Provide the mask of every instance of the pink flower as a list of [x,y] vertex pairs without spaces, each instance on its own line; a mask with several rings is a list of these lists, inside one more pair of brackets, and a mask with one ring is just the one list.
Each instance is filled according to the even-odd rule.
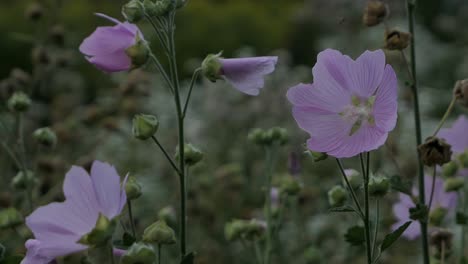
[[249,95],[259,95],[260,89],[264,87],[264,76],[274,72],[278,57],[269,57],[254,57],[248,58],[226,59],[221,58],[219,60],[221,64],[221,75],[238,90]]
[[354,61],[349,57],[335,50],[328,49],[318,54],[317,62],[313,69],[314,82],[310,84],[300,84],[289,89],[287,96],[289,100],[293,105],[293,115],[299,126],[311,135],[307,142],[308,148],[314,151],[323,152],[338,158],[351,157],[363,152],[374,150],[381,146],[386,140],[389,132],[395,128],[397,117],[397,78],[391,66],[385,63],[385,56],[382,50],[364,52],[361,56]]
[[[455,192],[445,192],[444,187],[444,183],[441,178],[437,177],[434,186],[434,192],[431,209],[432,213],[435,209],[442,208],[448,211],[449,214],[455,212],[457,196]],[[395,230],[406,222],[411,220],[410,218],[409,209],[415,207],[416,205],[412,199],[408,195],[400,193],[399,196],[399,201],[393,205],[393,213],[397,219],[396,223],[392,225],[392,230]],[[403,234],[403,236],[410,240],[413,240],[420,236],[421,232],[419,223],[413,223],[407,228]],[[426,200],[428,203],[431,195],[433,177],[431,176],[425,176],[425,194]],[[418,196],[418,190],[414,187],[412,192],[414,196]]]
[[84,54],[87,60],[98,68],[106,72],[116,72],[129,70],[131,67],[131,60],[126,53],[126,49],[130,47],[136,43],[137,35],[142,38],[142,34],[136,25],[126,22],[121,22],[113,18],[106,15],[97,13],[96,15],[107,19],[116,24],[115,26],[98,27],[93,33],[82,42],[79,48],[80,52]]
[[452,150],[454,154],[459,154],[465,152],[468,148],[468,118],[463,115],[461,115],[454,123],[451,128],[441,129],[438,135],[446,140],[448,144],[452,145]]
[[91,177],[82,167],[73,166],[66,175],[63,188],[66,200],[60,203],[55,202],[39,208],[26,218],[26,224],[33,232],[35,239],[29,239],[26,243],[27,253],[21,264],[46,264],[58,257],[85,250],[88,247],[77,242],[82,236],[88,233],[94,228],[100,212],[109,219],[113,219],[120,214],[126,202],[126,194],[120,183],[120,177],[114,167],[106,163],[95,161],[92,166],[91,171]]

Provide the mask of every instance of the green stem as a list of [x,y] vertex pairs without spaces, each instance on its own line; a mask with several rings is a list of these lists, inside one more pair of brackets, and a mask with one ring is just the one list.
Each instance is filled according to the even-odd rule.
[[149,15],[145,15],[146,18],[153,28],[158,38],[158,39],[166,52],[170,51],[169,50],[167,42],[167,38],[164,34],[155,23]]
[[433,200],[434,193],[435,189],[435,183],[436,175],[437,169],[436,171],[436,166],[434,166],[433,169],[433,174],[431,187],[430,198],[429,197],[428,211],[430,212]]
[[261,251],[259,246],[258,241],[253,242],[254,244],[254,248],[255,252],[256,260],[258,264],[262,264],[262,260]]
[[188,94],[184,105],[183,112],[183,117],[185,118],[186,113],[190,100],[194,84],[198,77],[200,72],[201,72],[201,68],[199,68],[194,71],[190,85]]
[[[460,251],[459,255],[460,259],[460,264],[464,264],[465,262],[465,254],[466,234],[465,235],[466,231],[465,225],[461,225],[460,245]],[[467,211],[468,199],[468,184],[467,186],[468,180],[467,182],[466,178],[464,179],[465,183],[464,191],[462,195],[463,196],[461,204],[463,213],[463,215],[466,215]]]
[[136,238],[136,230],[135,223],[132,211],[132,207],[131,200],[127,199],[127,201],[128,213],[131,226],[132,234],[133,238],[137,239]]
[[182,174],[179,169],[175,163],[169,155],[168,153],[159,141],[155,136],[152,136],[153,141],[155,142],[162,152],[172,167],[176,172],[179,176],[180,175]]
[[364,197],[365,203],[364,222],[365,234],[366,246],[367,260],[369,264],[373,263],[372,262],[372,256],[371,249],[372,251],[370,234],[369,215],[369,157],[369,153],[367,153],[367,168],[365,168],[363,155],[361,152],[360,156],[359,154],[360,158],[361,167],[363,175],[363,181]]
[[442,127],[448,117],[452,111],[455,105],[456,101],[456,97],[454,96],[444,115],[438,125],[433,134],[434,138],[438,133],[439,131]]
[[[415,31],[415,0],[407,0],[408,20],[409,30],[412,36],[412,40],[410,44],[411,58],[411,71],[413,79],[412,81],[411,88],[413,96],[416,141],[418,147],[422,142],[421,123],[421,119],[419,107],[419,102],[418,87],[416,65],[416,51],[415,42],[416,38]],[[421,243],[423,254],[423,264],[430,264],[429,250],[428,237],[428,231],[427,224],[426,220],[420,220],[421,230]],[[419,152],[416,149],[418,161],[418,168],[419,190],[419,203],[423,205],[426,203],[425,198],[424,168]]]
[[376,248],[378,235],[378,230],[380,218],[380,205],[378,197],[376,200],[376,211],[374,227],[374,233],[372,251],[372,257],[374,257],[376,252]]
[[158,244],[158,264],[161,264],[161,254],[162,256],[161,251],[161,244]]
[[174,95],[174,85],[171,81],[171,80],[168,76],[162,65],[154,54],[151,54],[150,57],[152,59],[156,66],[158,70],[161,74],[166,82],[172,94],[173,93]]
[[110,261],[111,264],[115,264],[115,260],[113,252],[113,247],[112,242],[110,242],[108,247],[109,249],[110,257],[109,255]]
[[344,171],[344,168],[340,160],[337,158],[336,160],[338,164],[338,166],[343,177],[347,186],[348,190],[351,194],[353,200],[357,208],[359,216],[362,218],[360,219],[364,219],[364,214],[362,210],[362,208],[352,187]]
[[267,146],[265,150],[266,154],[266,170],[265,168],[266,176],[266,203],[267,217],[266,215],[267,223],[267,229],[266,246],[264,259],[264,263],[266,264],[270,263],[270,257],[272,249],[272,222],[271,201],[271,197],[270,193],[271,189],[271,185],[273,170],[273,161],[274,149]]
[[32,188],[31,181],[28,179],[27,174],[28,172],[26,164],[26,154],[24,140],[24,136],[23,113],[18,113],[17,118],[17,128],[18,138],[19,156],[21,161],[23,173],[26,179],[26,186],[25,195],[27,200],[29,211],[32,212],[33,210],[34,204],[33,206]]

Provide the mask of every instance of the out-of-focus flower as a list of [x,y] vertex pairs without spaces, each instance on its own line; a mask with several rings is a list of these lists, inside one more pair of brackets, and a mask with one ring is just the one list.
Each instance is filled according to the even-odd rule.
[[211,54],[206,57],[202,64],[202,69],[204,74],[210,81],[214,82],[219,79],[225,79],[238,90],[249,95],[258,95],[260,91],[264,86],[264,76],[274,72],[278,57],[274,56],[256,57],[245,58],[225,59],[221,57],[221,53],[218,54]]
[[293,115],[300,127],[312,136],[307,142],[308,148],[313,151],[323,152],[338,158],[351,157],[363,152],[374,150],[384,144],[390,131],[395,127],[397,118],[397,78],[391,66],[385,63],[385,56],[382,50],[372,51],[367,51],[354,61],[350,57],[346,56],[335,50],[327,49],[319,54],[317,62],[313,69],[314,84],[300,84],[289,89],[287,96],[289,100],[293,105]]
[[60,203],[56,202],[36,209],[31,215],[26,218],[26,224],[33,232],[35,239],[29,239],[26,243],[27,253],[21,264],[47,264],[57,257],[66,255],[87,249],[87,246],[76,242],[95,228],[99,215],[102,215],[108,219],[113,219],[121,213],[126,201],[126,194],[120,183],[120,177],[114,167],[106,163],[95,161],[92,166],[90,176],[83,168],[74,166],[70,170],[66,175],[63,188],[66,200]]
[[453,124],[451,128],[445,128],[440,130],[438,136],[446,140],[446,142],[452,146],[452,150],[454,154],[459,154],[465,152],[468,148],[468,118],[462,114]]
[[[448,215],[455,211],[457,197],[456,193],[452,192],[448,193],[444,191],[444,184],[443,180],[437,177],[435,180],[433,198],[430,214],[441,209],[439,208],[445,209]],[[393,212],[398,222],[391,226],[393,230],[395,230],[410,219],[409,209],[415,207],[416,205],[412,198],[405,194],[400,193],[398,202],[393,205]],[[411,240],[416,239],[421,234],[420,225],[416,224],[411,224],[402,235]],[[431,197],[432,183],[433,179],[432,176],[425,176],[425,196],[428,201]],[[417,196],[418,192],[416,188],[413,188],[413,195]]]
[[8,106],[11,111],[20,112],[24,112],[28,110],[32,103],[32,102],[29,96],[23,92],[19,91],[20,92],[15,92],[9,99],[7,103]]
[[97,14],[97,16],[105,18],[116,24],[115,26],[98,27],[93,33],[82,42],[79,48],[80,52],[84,54],[87,60],[98,68],[106,72],[116,72],[129,70],[132,66],[131,58],[127,55],[126,50],[136,44],[138,37],[142,40],[143,36],[136,25],[126,22],[121,22],[113,18],[103,14]]

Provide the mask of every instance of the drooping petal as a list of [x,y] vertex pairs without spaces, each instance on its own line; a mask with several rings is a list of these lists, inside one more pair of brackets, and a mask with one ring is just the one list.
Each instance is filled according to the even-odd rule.
[[111,27],[99,27],[88,37],[82,42],[79,48],[80,52],[88,56],[102,56],[108,54],[112,54],[117,52],[124,53],[126,49],[135,43],[135,35],[130,32],[123,26],[121,24]]
[[468,149],[468,118],[462,114],[454,123],[451,128],[447,128],[441,129],[438,135],[446,140],[452,147],[452,151],[456,154],[462,153]]
[[347,72],[346,78],[352,82],[351,89],[358,95],[363,98],[367,98],[374,94],[377,88],[381,83],[384,73],[385,65],[385,53],[381,50],[374,51],[366,51],[359,57],[354,62],[347,56],[347,62],[349,63],[343,64],[347,66],[346,74]]
[[260,90],[264,85],[264,76],[273,72],[278,58],[276,57],[254,57],[250,58],[226,59],[218,59],[222,65],[222,73],[228,82],[230,82],[234,87],[240,91],[250,95],[258,95]]
[[28,251],[26,256],[21,263],[24,264],[47,264],[57,257],[67,255],[84,250],[88,247],[73,242],[69,239],[65,238],[57,240],[52,238],[53,239],[45,240],[41,241],[33,239],[28,240],[25,245]]
[[393,130],[396,124],[397,118],[397,108],[398,104],[397,99],[397,93],[398,87],[396,74],[391,66],[387,65],[385,68],[384,74],[381,82],[377,89],[373,112],[372,113],[375,121],[375,125],[379,128],[384,131],[389,131]]
[[102,70],[106,72],[113,72],[129,70],[131,66],[131,59],[127,56],[125,52],[123,52],[117,51],[117,52],[110,54],[101,55],[97,55],[93,57],[88,58],[89,61],[97,67]]
[[91,176],[95,193],[100,206],[100,210],[107,218],[111,219],[120,214],[122,208],[121,201],[122,191],[120,183],[120,177],[114,167],[107,163],[96,161],[92,164],[91,171]]

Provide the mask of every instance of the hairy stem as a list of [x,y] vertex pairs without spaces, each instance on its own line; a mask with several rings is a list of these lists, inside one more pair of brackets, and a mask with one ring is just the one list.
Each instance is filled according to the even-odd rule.
[[363,154],[361,153],[360,155],[360,159],[361,167],[363,175],[363,181],[364,197],[365,203],[364,208],[365,206],[364,219],[364,224],[365,232],[366,246],[367,260],[369,264],[373,263],[372,262],[372,252],[370,233],[371,232],[370,228],[369,213],[369,157],[369,153],[367,153],[367,168],[365,167]]
[[136,240],[136,230],[135,223],[132,210],[132,205],[130,200],[128,198],[127,201],[128,213],[131,227],[133,239],[134,237]]

